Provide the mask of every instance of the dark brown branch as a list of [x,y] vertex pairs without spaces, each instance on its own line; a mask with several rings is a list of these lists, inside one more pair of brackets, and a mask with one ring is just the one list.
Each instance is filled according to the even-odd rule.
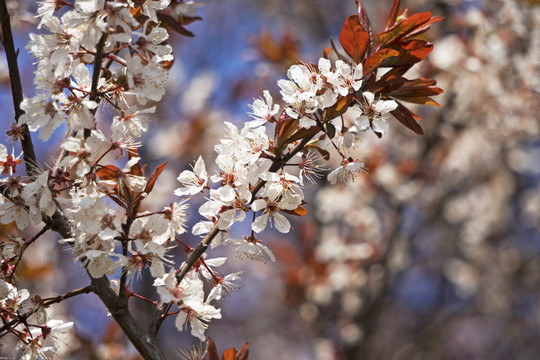
[[101,68],[103,57],[103,52],[105,44],[107,37],[107,33],[104,33],[101,37],[97,45],[96,46],[96,50],[93,67],[93,72],[91,88],[91,93],[90,100],[94,101],[98,101],[99,97],[97,90],[100,76],[101,72]]
[[[103,57],[103,52],[108,33],[103,33],[96,47],[96,52],[94,58],[92,79],[90,100],[94,101],[99,103],[99,95],[97,90],[100,76]],[[84,136],[86,140],[91,134],[91,129],[84,129]],[[95,114],[97,108],[92,111]]]
[[[15,122],[18,124],[20,117],[24,113],[20,106],[23,100],[23,94],[21,81],[17,61],[18,53],[15,49],[10,22],[10,17],[7,9],[5,0],[0,0],[0,20],[2,32],[2,43],[5,52],[8,65],[15,115]],[[25,123],[22,127],[22,133],[21,144],[23,152],[23,156],[27,173],[31,176],[36,174],[37,170],[37,161],[29,130]]]
[[65,294],[59,295],[55,297],[43,299],[43,307],[47,307],[53,304],[58,303],[75,296],[83,294],[87,294],[92,292],[92,286],[88,285],[88,286],[74,290]]

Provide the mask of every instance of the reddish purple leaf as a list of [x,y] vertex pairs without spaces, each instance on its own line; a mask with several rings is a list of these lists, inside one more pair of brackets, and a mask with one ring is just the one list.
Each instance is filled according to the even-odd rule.
[[234,360],[246,360],[248,359],[249,351],[249,343],[247,342],[246,341],[238,351],[236,355],[236,359]]
[[398,105],[397,109],[391,112],[394,117],[405,126],[417,134],[422,135],[423,131],[419,124],[417,123],[416,119],[421,119],[417,115],[413,113],[404,106],[398,101],[397,103]]
[[423,105],[428,105],[440,107],[442,106],[432,99],[426,96],[415,96],[417,97],[409,96],[397,96],[395,97],[400,99],[400,100],[412,103],[415,103]]
[[291,118],[285,111],[283,111],[278,121],[276,128],[276,134],[277,132],[276,140],[278,151],[281,151],[283,147],[287,144],[287,139],[291,137],[296,130],[298,126],[299,120]]
[[162,164],[157,167],[149,180],[146,185],[144,192],[148,194],[152,191],[156,181],[161,173],[165,168],[168,162],[167,160],[166,162]]
[[404,38],[411,38],[419,35],[429,30],[430,26],[434,23],[444,20],[444,17],[432,17],[430,20],[425,23],[420,27],[406,35]]
[[290,137],[286,139],[285,138],[284,144],[288,144],[298,140],[300,140],[307,137],[312,137],[318,133],[320,132],[320,128],[317,126],[312,126],[312,127],[305,129],[307,128],[302,128],[295,133]]
[[[343,61],[348,62],[348,59],[342,54],[338,51],[334,43],[332,38],[330,38],[331,49],[334,51],[338,58],[339,59]],[[325,53],[326,55],[326,51],[325,49]],[[326,58],[328,58],[327,56]]]
[[389,29],[395,25],[398,15],[400,4],[400,0],[394,0],[391,8],[390,13],[385,26],[385,31]]
[[380,66],[383,61],[388,61],[387,58],[398,56],[399,52],[393,49],[382,49],[372,54],[365,60],[363,68],[364,76],[370,73]]
[[237,351],[235,347],[233,347],[225,350],[222,357],[222,360],[235,360]]
[[400,39],[406,35],[420,28],[431,19],[432,13],[429,11],[421,13],[415,14],[405,19],[404,19],[391,28],[383,32],[378,35],[380,42],[380,46],[381,48],[390,43],[396,41]]
[[352,58],[355,63],[360,63],[369,43],[369,35],[367,31],[362,28],[357,15],[351,15],[346,20],[342,28],[340,35],[340,42],[347,54]]
[[117,174],[123,172],[119,168],[113,165],[106,165],[96,170],[96,175],[102,180],[116,180],[117,176]]
[[207,350],[209,358],[209,360],[219,360],[219,356],[216,345],[212,338],[208,337],[208,343]]
[[337,102],[331,107],[326,109],[324,113],[324,120],[327,121],[331,120],[343,114],[348,110],[349,106],[354,99],[353,94],[349,94],[345,97],[339,95]]
[[287,209],[281,210],[284,212],[291,215],[302,216],[306,215],[309,212],[304,207],[300,206],[293,210],[285,210]]
[[371,26],[367,13],[365,9],[359,0],[355,0],[358,8],[358,17],[360,24],[362,28],[369,32],[371,27]]

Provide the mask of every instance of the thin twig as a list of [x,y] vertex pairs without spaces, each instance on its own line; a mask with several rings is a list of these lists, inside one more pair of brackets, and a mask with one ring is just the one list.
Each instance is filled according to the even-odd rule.
[[17,267],[19,263],[22,258],[23,254],[27,248],[47,231],[50,229],[50,225],[46,224],[33,238],[23,243],[22,247],[19,254],[18,253],[17,259],[13,267],[12,272],[10,275],[10,281],[11,281]]
[[77,296],[77,295],[86,294],[93,292],[92,286],[88,284],[88,286],[74,290],[71,291],[67,293],[50,298],[43,299],[43,307],[47,307],[53,304],[58,303],[70,298]]
[[[77,289],[62,295],[60,295],[51,298],[43,299],[42,306],[43,308],[47,308],[51,305],[61,302],[69,298],[74,297],[78,295],[92,293],[92,286],[89,285],[83,288]],[[29,311],[21,315],[18,315],[17,319],[10,321],[0,328],[0,334],[4,331],[8,330],[22,322],[21,320],[25,320],[24,321],[40,309],[40,306],[36,306]]]

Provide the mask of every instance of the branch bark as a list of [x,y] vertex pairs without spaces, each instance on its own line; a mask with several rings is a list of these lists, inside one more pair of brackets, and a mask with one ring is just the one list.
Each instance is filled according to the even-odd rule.
[[[25,112],[19,107],[23,99],[23,94],[18,65],[17,61],[18,53],[15,49],[10,23],[10,19],[5,0],[0,0],[0,20],[2,32],[2,43],[6,56],[8,67],[15,113],[15,121],[18,125],[20,116]],[[32,176],[36,173],[37,167],[36,157],[29,130],[26,124],[21,126],[22,132],[21,144],[23,151],[23,156],[27,173]]]

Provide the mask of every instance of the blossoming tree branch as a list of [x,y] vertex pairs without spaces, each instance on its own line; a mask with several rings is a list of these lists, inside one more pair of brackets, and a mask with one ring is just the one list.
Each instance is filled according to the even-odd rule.
[[[427,12],[410,15],[400,11],[400,0],[393,1],[384,29],[375,35],[361,2],[357,2],[358,12],[346,18],[339,39],[340,47],[332,43],[317,64],[299,62],[289,68],[287,78],[279,81],[279,101],[266,91],[250,105],[250,119],[241,127],[225,122],[225,134],[215,146],[217,173],[209,174],[203,157],[197,158],[192,168],[178,174],[178,188],[170,191],[172,201],[166,208],[143,211],[145,200],[152,191],[167,163],[147,172],[138,151],[156,108],[153,104],[163,98],[169,69],[174,59],[172,47],[167,42],[170,30],[188,36],[194,35],[184,27],[198,19],[196,9],[202,3],[164,0],[76,0],[72,3],[61,0],[41,0],[37,12],[41,34],[31,34],[26,48],[36,60],[34,97],[24,98],[5,0],[0,0],[4,50],[8,61],[16,120],[7,133],[13,141],[20,141],[23,151],[22,159],[0,143],[1,194],[0,219],[3,224],[14,223],[21,232],[31,223],[42,228],[32,238],[15,233],[1,242],[0,293],[0,337],[16,336],[21,359],[53,358],[59,340],[74,324],[50,318],[46,309],[68,298],[91,292],[97,295],[144,359],[165,359],[156,338],[163,321],[170,318],[179,331],[188,330],[203,342],[210,322],[223,316],[217,302],[240,284],[240,272],[220,276],[216,268],[226,263],[226,258],[213,258],[207,247],[228,246],[239,256],[262,261],[276,259],[261,234],[269,226],[284,234],[292,229],[288,217],[306,215],[303,187],[304,181],[326,176],[332,184],[349,180],[366,170],[361,160],[350,156],[349,151],[365,132],[373,131],[380,138],[390,126],[404,125],[418,135],[423,134],[417,117],[404,103],[439,105],[430,97],[442,92],[432,79],[406,79],[407,70],[427,56],[434,46],[420,37],[432,24],[442,19]],[[15,273],[25,250],[50,230],[62,236],[59,246],[67,246],[88,274],[89,286],[45,300],[18,287]],[[66,134],[53,164],[46,168],[37,161],[29,132],[39,132],[39,139],[46,142],[63,123]],[[189,232],[202,238],[194,249],[184,242],[189,198],[202,194],[208,199],[199,207],[200,220]],[[157,311],[149,328],[140,327],[127,305],[135,298],[152,303]],[[146,299],[130,290],[142,271],[148,270],[154,280],[156,299]],[[252,230],[243,237],[229,236],[229,230],[237,222],[250,222]],[[324,163],[331,155],[339,157],[340,166],[326,174]],[[209,339],[207,347],[209,359],[218,359],[215,344]],[[179,245],[186,249],[186,257],[173,256],[170,250]],[[96,111],[106,108],[109,119],[96,121]],[[233,355],[239,359],[247,359],[247,345]],[[205,293],[205,282],[211,285],[211,291]]]

